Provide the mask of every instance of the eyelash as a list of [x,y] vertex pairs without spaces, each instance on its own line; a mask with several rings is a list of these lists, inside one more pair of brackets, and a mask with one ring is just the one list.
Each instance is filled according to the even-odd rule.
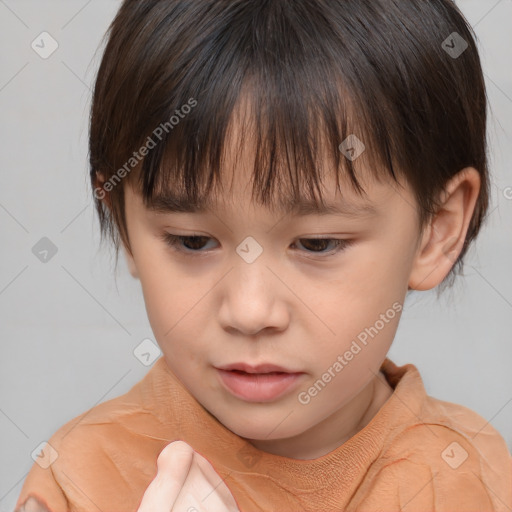
[[[211,237],[200,235],[175,235],[167,232],[159,236],[172,250],[196,257],[205,255],[208,251],[194,250],[181,247],[178,244],[188,239],[201,238],[211,240]],[[327,258],[335,255],[343,251],[353,243],[353,240],[346,239],[324,238],[302,238],[297,240],[320,241],[335,242],[335,249],[325,252],[305,251],[308,253],[314,255],[319,255],[323,258]]]

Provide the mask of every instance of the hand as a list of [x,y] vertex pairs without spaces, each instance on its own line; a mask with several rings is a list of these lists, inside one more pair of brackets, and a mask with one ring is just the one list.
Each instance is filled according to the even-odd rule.
[[43,503],[42,503],[35,497],[31,495],[17,510],[16,508],[15,512],[50,512]]
[[158,456],[157,463],[157,474],[144,493],[142,500],[137,512],[239,512],[237,505],[228,488],[207,460],[195,451],[184,441],[176,441],[167,445]]

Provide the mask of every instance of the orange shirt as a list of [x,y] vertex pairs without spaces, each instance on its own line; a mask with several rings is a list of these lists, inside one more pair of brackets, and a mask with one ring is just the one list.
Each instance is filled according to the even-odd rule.
[[241,512],[344,511],[508,511],[512,510],[512,459],[504,439],[486,420],[466,407],[435,399],[427,395],[417,367],[410,364],[399,367],[386,358],[381,369],[395,392],[366,426],[342,445],[322,457],[311,460],[296,460],[260,451],[225,427],[195,400],[172,372],[161,356],[142,380],[126,394],[97,405],[64,425],[50,438],[49,443],[58,455],[52,465],[43,469],[53,451],[46,445],[40,464],[34,463],[25,481],[16,505],[16,509],[31,495],[37,497],[52,512],[72,511],[135,512],[147,487],[156,474],[156,458],[169,442],[181,439],[210,461],[232,493]]

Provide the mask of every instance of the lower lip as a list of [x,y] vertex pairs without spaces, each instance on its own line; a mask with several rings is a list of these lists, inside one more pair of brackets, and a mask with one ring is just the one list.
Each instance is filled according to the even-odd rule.
[[293,387],[299,380],[303,373],[278,373],[252,374],[243,372],[231,371],[217,369],[221,380],[224,385],[231,393],[240,398],[250,402],[269,402],[283,395]]

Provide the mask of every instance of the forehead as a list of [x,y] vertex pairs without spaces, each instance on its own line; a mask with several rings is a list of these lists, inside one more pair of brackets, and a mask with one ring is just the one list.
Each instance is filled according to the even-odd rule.
[[[274,214],[291,215],[301,217],[309,215],[340,215],[348,217],[359,217],[376,215],[379,209],[369,200],[360,200],[356,201],[343,198],[316,201],[306,197],[294,198],[288,198],[266,207]],[[167,191],[156,194],[146,206],[152,212],[165,214],[174,213],[187,213],[204,214],[215,211],[238,208],[243,205],[241,201],[225,201],[213,200],[209,197],[193,201],[188,196],[172,190]]]
[[264,208],[274,216],[290,216],[303,217],[311,215],[321,216],[334,215],[350,218],[364,218],[378,215],[384,185],[378,181],[365,178],[364,183],[365,194],[357,194],[346,178],[339,176],[339,188],[333,176],[324,177],[320,183],[321,193],[312,193],[304,188],[294,191],[287,187],[277,187],[265,198],[257,197],[256,191],[251,185],[249,172],[241,166],[233,170],[231,186],[227,187],[224,178],[213,187],[208,187],[195,197],[181,185],[167,182],[166,186],[158,188],[144,203],[145,208],[151,212],[161,214],[184,213],[190,214],[227,213],[243,212],[248,206]]
[[[337,146],[321,129],[318,122],[313,129],[312,152],[299,145],[287,146],[298,134],[291,134],[287,137],[277,137],[272,125],[266,117],[263,125],[254,113],[256,108],[251,94],[243,94],[232,113],[226,131],[222,136],[221,157],[218,163],[204,159],[205,165],[183,169],[178,165],[172,154],[166,165],[164,159],[157,177],[157,185],[144,198],[144,205],[150,211],[163,214],[178,213],[238,212],[249,205],[262,206],[272,214],[281,216],[290,215],[301,217],[309,215],[342,215],[348,217],[364,217],[376,215],[378,211],[374,203],[366,194],[367,186],[383,180],[383,173],[371,172],[370,169],[377,169],[366,151],[354,162],[346,160]],[[356,173],[361,189],[357,190],[347,173],[347,165]],[[341,167],[333,156],[333,150],[342,161]],[[202,147],[210,154],[211,147]]]

